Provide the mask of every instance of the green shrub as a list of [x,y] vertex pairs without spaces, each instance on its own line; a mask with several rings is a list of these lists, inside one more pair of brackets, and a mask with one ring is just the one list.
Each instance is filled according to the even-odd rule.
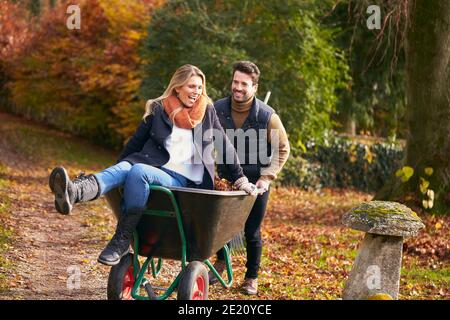
[[323,187],[354,188],[364,191],[373,192],[381,188],[383,184],[399,167],[403,156],[403,149],[400,144],[381,142],[374,143],[357,141],[339,137],[333,139],[324,145],[315,145],[312,141],[306,145],[307,149],[303,154],[294,149],[291,156],[280,175],[279,183],[283,185],[296,186],[304,188],[319,188]]
[[322,187],[321,181],[319,173],[320,169],[320,164],[310,162],[300,156],[291,156],[285,165],[280,175],[280,179],[278,181],[280,184],[288,186],[296,186],[307,189],[311,188],[318,189]]

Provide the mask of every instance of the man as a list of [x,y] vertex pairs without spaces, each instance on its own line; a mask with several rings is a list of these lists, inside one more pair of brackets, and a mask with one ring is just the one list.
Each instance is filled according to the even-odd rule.
[[[221,124],[237,150],[239,158],[245,174],[251,182],[255,184],[262,191],[258,196],[245,225],[246,250],[247,256],[245,280],[242,286],[243,291],[247,294],[253,295],[257,294],[258,286],[257,278],[262,254],[261,226],[265,213],[270,192],[269,187],[271,182],[275,179],[287,160],[290,152],[290,147],[285,129],[279,117],[272,108],[256,97],[260,72],[257,66],[249,61],[241,61],[234,64],[233,69],[231,88],[231,96],[216,101],[214,105]],[[219,274],[222,274],[226,267],[223,250],[218,252],[218,259],[214,265]],[[219,175],[223,178],[228,178],[221,165],[218,166]],[[210,283],[217,283],[217,278],[210,271]],[[241,146],[245,146],[244,151]]]

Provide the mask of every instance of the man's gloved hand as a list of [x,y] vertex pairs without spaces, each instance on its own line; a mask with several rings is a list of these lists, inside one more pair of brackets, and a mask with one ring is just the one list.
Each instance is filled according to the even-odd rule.
[[242,190],[251,195],[256,195],[257,193],[257,188],[253,183],[249,182],[248,178],[244,176],[238,179],[234,182],[234,185],[237,189]]
[[260,195],[268,191],[270,185],[270,181],[268,180],[263,179],[259,179],[256,183],[256,188],[257,186]]

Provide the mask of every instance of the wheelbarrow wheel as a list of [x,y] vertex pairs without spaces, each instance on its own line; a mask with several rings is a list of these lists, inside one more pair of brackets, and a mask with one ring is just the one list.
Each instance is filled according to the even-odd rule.
[[178,289],[177,300],[208,300],[208,291],[209,281],[208,272],[204,264],[198,261],[194,261],[190,263],[185,269],[179,283]]
[[133,287],[135,283],[134,275],[133,258],[133,254],[129,253],[122,257],[119,263],[111,268],[109,275],[107,289],[107,296],[108,300],[133,300],[131,293]]

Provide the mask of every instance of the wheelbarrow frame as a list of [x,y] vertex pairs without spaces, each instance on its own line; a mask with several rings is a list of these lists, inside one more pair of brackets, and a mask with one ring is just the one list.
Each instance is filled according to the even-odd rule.
[[[146,208],[143,215],[149,215],[175,219],[179,233],[181,245],[181,270],[168,288],[157,288],[165,291],[160,295],[155,295],[153,289],[145,275],[150,265],[152,277],[156,279],[162,268],[163,261],[161,257],[157,257],[158,260],[156,265],[154,256],[147,256],[145,261],[141,267],[139,261],[139,250],[140,242],[137,230],[133,231],[133,249],[134,253],[132,259],[134,283],[131,293],[132,298],[138,300],[165,300],[179,287],[180,281],[185,271],[188,264],[187,259],[187,244],[186,235],[183,224],[182,215],[182,211],[174,194],[169,188],[162,186],[154,185],[150,185],[150,192],[154,191],[164,193],[168,198],[172,206],[172,210],[159,210]],[[226,243],[223,248],[225,253],[227,280],[220,275],[208,259],[202,261],[215,275],[223,287],[228,288],[233,284],[233,275],[230,256],[230,251]],[[138,294],[142,285],[147,290],[147,296]]]

